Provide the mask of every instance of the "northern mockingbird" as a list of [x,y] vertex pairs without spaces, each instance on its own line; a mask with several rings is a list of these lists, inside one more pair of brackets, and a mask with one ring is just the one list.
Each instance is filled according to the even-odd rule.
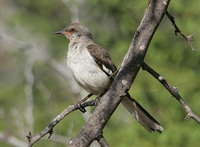
[[[72,23],[63,29],[54,33],[59,34],[63,34],[70,42],[68,48],[67,60],[67,64],[73,75],[78,84],[87,91],[95,95],[100,95],[105,93],[108,89],[112,82],[112,80],[110,77],[117,69],[115,65],[106,50],[105,50],[100,46],[93,41],[92,35],[88,28],[84,25],[80,23]],[[133,99],[127,94],[127,96],[123,98],[122,103],[125,107],[136,119],[146,130],[150,132],[155,131],[162,132],[163,130],[162,126],[141,106]]]

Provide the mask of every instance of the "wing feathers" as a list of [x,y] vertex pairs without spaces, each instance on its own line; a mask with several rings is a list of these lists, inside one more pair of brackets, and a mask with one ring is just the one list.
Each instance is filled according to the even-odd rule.
[[109,76],[111,76],[117,69],[109,55],[106,50],[105,50],[100,46],[96,44],[91,44],[87,46],[87,48],[89,52],[92,56],[97,64],[102,70],[104,72]]

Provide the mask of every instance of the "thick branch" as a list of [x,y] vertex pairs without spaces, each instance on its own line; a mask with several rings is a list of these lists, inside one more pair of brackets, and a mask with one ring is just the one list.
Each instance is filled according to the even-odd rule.
[[189,120],[191,118],[192,118],[199,123],[200,123],[200,118],[194,114],[190,108],[185,102],[178,92],[177,89],[169,84],[166,79],[165,79],[159,74],[144,62],[143,62],[142,66],[143,70],[146,70],[148,72],[160,82],[171,94],[171,95],[179,101],[184,108],[187,113],[186,119]]
[[72,147],[86,147],[90,145],[94,141],[96,137],[100,135],[107,122],[125,95],[131,86],[139,70],[142,63],[148,47],[151,40],[157,28],[166,12],[168,5],[170,0],[150,0],[150,1],[146,10],[143,18],[134,36],[133,40],[131,44],[128,52],[125,57],[121,67],[112,84],[108,91],[101,99],[92,115],[90,117],[88,121],[77,136],[70,145]]
[[73,105],[70,106],[61,113],[55,118],[53,120],[46,128],[37,135],[33,137],[32,138],[31,131],[27,136],[29,144],[28,146],[30,147],[36,142],[40,139],[47,134],[50,134],[49,138],[51,136],[53,132],[53,128],[66,116],[72,112],[78,109],[81,109],[88,106],[94,106],[95,104],[95,100],[91,100],[91,101],[84,102],[80,104],[79,101],[77,104]]
[[168,18],[169,18],[172,23],[173,27],[174,25],[175,31],[175,35],[179,34],[178,33],[182,36],[184,37],[182,38],[185,38],[188,42],[192,50],[192,51],[197,52],[197,50],[193,47],[192,42],[194,39],[194,34],[189,36],[185,35],[178,27],[175,22],[175,20],[173,16],[169,14],[168,10],[166,13],[166,14]]

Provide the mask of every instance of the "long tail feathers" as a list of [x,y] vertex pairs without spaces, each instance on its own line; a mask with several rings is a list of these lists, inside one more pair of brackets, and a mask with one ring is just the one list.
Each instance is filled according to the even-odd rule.
[[122,103],[125,107],[136,119],[146,130],[150,132],[155,131],[157,131],[161,133],[163,131],[163,127],[146,111],[139,103],[136,103],[138,102],[129,96],[131,95],[127,95],[127,96],[123,98]]

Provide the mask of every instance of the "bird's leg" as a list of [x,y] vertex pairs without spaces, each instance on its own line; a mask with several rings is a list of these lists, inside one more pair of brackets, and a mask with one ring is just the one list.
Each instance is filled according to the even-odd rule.
[[80,101],[81,103],[86,101],[94,94],[91,93],[88,95]]
[[86,111],[86,110],[81,104],[89,99],[93,94],[91,93],[88,95],[80,101],[77,102],[77,104],[79,108],[79,110],[83,113],[87,112]]

